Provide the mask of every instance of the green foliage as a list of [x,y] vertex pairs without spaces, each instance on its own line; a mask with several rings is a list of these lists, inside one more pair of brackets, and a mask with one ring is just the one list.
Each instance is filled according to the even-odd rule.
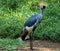
[[[1,3],[0,8],[1,6],[0,11],[0,38],[8,38],[6,37],[11,38],[16,38],[20,36],[21,34],[22,29],[24,25],[24,23],[30,16],[35,14],[40,13],[39,2],[40,2],[43,0],[23,0],[25,1],[21,0],[11,0],[13,1],[9,0],[4,1],[6,0],[0,0],[0,5]],[[49,0],[51,1],[47,0],[44,0],[44,2],[47,2],[48,3],[48,7],[44,10],[44,16],[41,22],[37,28],[36,29],[33,35],[35,39],[49,40],[56,41],[60,42],[60,0],[56,1],[58,0]]]
[[21,8],[23,3],[27,1],[24,0],[24,2],[21,0],[11,0],[13,1],[9,0],[0,0],[1,7],[2,6],[5,8],[9,8],[15,10],[19,7]]
[[16,49],[15,50],[20,47],[20,48],[23,47],[24,42],[23,44],[23,42],[16,39],[0,39],[0,48],[4,49],[4,51],[9,51],[10,50],[11,51],[12,49]]

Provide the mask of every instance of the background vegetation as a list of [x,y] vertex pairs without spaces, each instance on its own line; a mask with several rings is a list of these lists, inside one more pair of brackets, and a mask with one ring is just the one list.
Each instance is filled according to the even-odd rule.
[[35,14],[40,13],[39,3],[42,1],[47,2],[48,3],[48,7],[44,10],[44,15],[43,19],[35,31],[33,35],[34,39],[49,40],[57,42],[60,42],[60,0],[11,0],[13,1],[9,0],[0,0],[0,38],[15,38],[13,39],[20,37],[22,29],[24,25],[24,23],[30,16]]
[[16,51],[16,49],[23,47],[23,43],[24,44],[20,39],[20,41],[16,39],[0,39],[0,51]]

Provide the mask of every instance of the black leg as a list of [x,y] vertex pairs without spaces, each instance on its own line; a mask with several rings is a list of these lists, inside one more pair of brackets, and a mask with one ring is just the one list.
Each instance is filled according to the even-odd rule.
[[30,34],[30,49],[33,50],[33,41],[32,34]]

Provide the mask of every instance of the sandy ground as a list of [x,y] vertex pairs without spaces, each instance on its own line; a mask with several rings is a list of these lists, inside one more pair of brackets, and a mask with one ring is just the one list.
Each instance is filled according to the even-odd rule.
[[25,46],[27,47],[22,48],[19,50],[17,51],[60,51],[60,43],[54,43],[50,41],[46,41],[36,40],[33,42],[33,48],[36,50],[30,50],[29,45],[29,41],[25,41]]

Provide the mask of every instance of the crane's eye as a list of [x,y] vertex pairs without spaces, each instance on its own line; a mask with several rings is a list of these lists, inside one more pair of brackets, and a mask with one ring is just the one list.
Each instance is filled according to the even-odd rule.
[[45,9],[45,6],[43,6],[43,9]]

